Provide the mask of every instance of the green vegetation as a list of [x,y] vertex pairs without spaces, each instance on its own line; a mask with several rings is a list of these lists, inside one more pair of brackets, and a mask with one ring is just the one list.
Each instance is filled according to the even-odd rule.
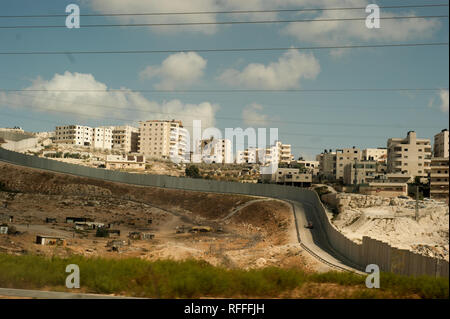
[[63,152],[57,152],[53,153],[48,153],[44,155],[45,157],[54,158],[62,158],[63,156]]
[[276,297],[299,288],[304,284],[334,284],[345,289],[352,287],[357,291],[350,296],[357,298],[379,298],[384,296],[397,297],[449,298],[449,283],[447,278],[419,277],[415,278],[389,274],[381,274],[381,289],[365,289],[365,278],[356,274],[335,272],[309,274],[297,269],[284,269],[273,267],[255,270],[228,269],[211,265],[205,262],[192,260],[182,261],[163,260],[151,262],[135,258],[118,259],[90,258],[75,256],[65,259],[55,257],[49,258],[31,255],[19,256],[0,254],[0,287],[8,287],[30,289],[50,288],[56,290],[65,290],[64,285],[66,276],[65,267],[69,264],[77,264],[80,268],[81,285],[85,292],[109,294],[114,293],[142,297],[165,298],[231,297]]
[[199,178],[201,177],[198,166],[192,165],[188,165],[190,166],[186,167],[185,172],[187,177],[195,178]]

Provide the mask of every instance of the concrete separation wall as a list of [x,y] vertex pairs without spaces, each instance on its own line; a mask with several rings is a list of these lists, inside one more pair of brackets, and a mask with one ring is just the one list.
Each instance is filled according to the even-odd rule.
[[325,209],[316,192],[306,189],[295,187],[270,184],[255,184],[217,181],[144,174],[133,174],[110,170],[86,167],[33,156],[26,155],[0,148],[0,159],[16,164],[35,168],[116,182],[138,185],[188,190],[206,192],[243,194],[248,195],[261,196],[301,202],[311,206],[317,216],[325,231],[330,245],[349,265],[362,270],[369,264],[377,264],[382,271],[389,271],[400,274],[411,275],[421,275],[442,276],[449,277],[449,265],[447,261],[441,260],[420,255],[404,250],[394,248],[385,243],[364,236],[362,244],[357,244],[347,238],[332,225],[327,216]]
[[15,142],[34,137],[34,133],[16,131],[12,130],[4,130],[0,129],[0,138],[3,138],[4,140],[15,141]]
[[19,152],[29,149],[31,149],[36,147],[38,143],[38,138],[28,138],[18,141],[9,141],[8,139],[7,143],[3,144],[2,147],[8,150]]

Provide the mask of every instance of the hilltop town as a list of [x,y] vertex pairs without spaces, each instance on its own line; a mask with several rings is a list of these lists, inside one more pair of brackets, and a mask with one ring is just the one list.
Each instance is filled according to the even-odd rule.
[[[28,133],[19,128],[0,130],[3,148],[35,156],[84,166],[142,174],[150,174],[252,183],[270,183],[308,188],[317,192],[328,209],[330,221],[349,238],[360,244],[363,236],[371,236],[398,247],[432,257],[449,260],[448,235],[448,129],[436,134],[433,149],[429,140],[418,138],[415,132],[408,132],[406,138],[389,138],[386,148],[359,149],[355,147],[325,151],[318,155],[315,161],[295,160],[290,146],[279,142],[263,150],[248,148],[233,155],[231,140],[209,138],[195,142],[198,152],[188,152],[186,148],[185,132],[180,121],[147,121],[139,128],[129,126],[92,128],[78,125],[58,126],[53,133]],[[62,187],[55,188],[39,177],[33,185],[24,186],[20,181],[24,171],[14,167],[12,175],[4,174],[0,180],[3,184],[1,215],[6,225],[14,225],[12,229],[29,234],[13,244],[3,243],[7,251],[36,250],[30,234],[38,235],[47,234],[51,243],[60,238],[72,238],[71,250],[84,254],[109,254],[120,251],[131,256],[139,255],[139,251],[152,251],[151,256],[171,256],[177,258],[192,256],[205,258],[210,250],[218,249],[223,253],[228,251],[228,261],[247,267],[267,265],[263,253],[277,238],[260,219],[224,218],[233,212],[243,210],[243,215],[263,209],[274,218],[271,223],[279,223],[286,232],[292,226],[287,207],[250,197],[237,200],[222,211],[212,208],[213,213],[184,204],[179,206],[170,199],[170,205],[155,206],[155,200],[141,201],[134,197],[112,197],[105,203],[103,198],[115,194],[103,187],[87,187],[61,178]],[[280,256],[270,259],[275,265],[291,255],[289,241],[281,240],[277,245]],[[241,245],[251,256],[243,263],[230,257],[231,251]],[[277,168],[275,172],[264,175],[262,168],[275,164]],[[118,239],[102,240],[98,230],[104,227],[109,229],[104,236]],[[217,234],[208,239],[195,239],[198,233]],[[171,152],[184,157],[183,161],[175,162],[170,159]],[[187,246],[172,243],[173,238],[178,238],[190,242]],[[143,245],[131,245],[130,238],[143,239]],[[250,253],[255,246],[267,247],[259,253]],[[143,130],[145,124],[156,128]],[[199,240],[203,243],[202,249],[195,243]],[[247,201],[256,203],[241,207]],[[68,223],[67,217],[78,217]],[[45,246],[45,237],[38,242]],[[216,264],[221,262],[207,257]],[[41,203],[38,208],[33,202]],[[233,255],[240,260],[240,254]]]

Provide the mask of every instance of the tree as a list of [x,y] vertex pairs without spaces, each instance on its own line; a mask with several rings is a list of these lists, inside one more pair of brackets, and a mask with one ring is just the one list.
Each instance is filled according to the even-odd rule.
[[201,176],[198,167],[194,165],[190,165],[185,169],[185,173],[187,177],[196,178],[200,178]]

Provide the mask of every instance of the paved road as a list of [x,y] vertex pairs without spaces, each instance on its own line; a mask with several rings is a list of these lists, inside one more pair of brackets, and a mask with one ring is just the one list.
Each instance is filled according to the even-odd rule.
[[[297,224],[298,233],[300,238],[300,242],[316,257],[322,262],[333,265],[338,268],[362,274],[364,273],[350,266],[352,264],[345,259],[331,247],[330,243],[327,236],[313,207],[307,204],[294,201],[289,201],[292,203]],[[310,220],[313,224],[314,228],[312,229],[304,228]]]
[[[131,298],[126,297],[106,295],[90,294],[78,293],[58,292],[46,291],[32,290],[18,289],[0,288],[0,300],[2,296],[3,297],[31,298],[34,299],[125,299],[123,298],[129,299]],[[135,299],[134,297],[130,299]]]

